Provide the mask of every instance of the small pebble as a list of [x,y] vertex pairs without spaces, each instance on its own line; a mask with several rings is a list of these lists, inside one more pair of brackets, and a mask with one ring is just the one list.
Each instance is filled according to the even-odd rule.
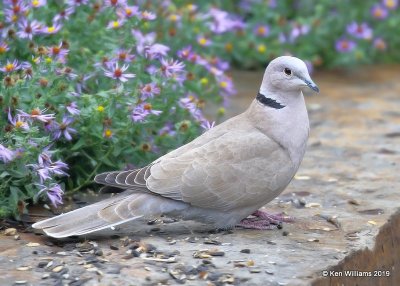
[[250,273],[261,273],[261,269],[257,268],[251,268],[249,269]]
[[283,231],[282,234],[284,236],[288,236],[289,234],[289,232],[287,231]]
[[6,230],[5,228],[4,234],[7,236],[13,236],[17,234],[17,230],[14,228],[7,228]]
[[42,275],[41,279],[46,279],[50,277],[50,274],[48,273],[46,273]]
[[28,247],[36,247],[40,246],[40,244],[35,242],[29,242],[29,243],[25,245]]
[[37,266],[39,268],[43,268],[49,263],[46,261],[40,261]]
[[57,266],[52,269],[52,272],[57,273],[63,270],[64,267],[61,265]]
[[17,270],[20,271],[26,271],[31,269],[31,267],[27,266],[20,266],[22,267],[18,267]]
[[243,249],[239,252],[249,254],[251,252],[250,249]]
[[25,280],[17,280],[19,281],[15,281],[14,284],[18,285],[22,285],[27,283],[27,281]]
[[119,250],[119,247],[115,244],[111,244],[110,247],[111,250]]
[[14,238],[14,240],[20,240],[20,235],[15,235]]
[[102,249],[98,248],[96,250],[95,248],[94,254],[97,256],[103,256],[103,252]]

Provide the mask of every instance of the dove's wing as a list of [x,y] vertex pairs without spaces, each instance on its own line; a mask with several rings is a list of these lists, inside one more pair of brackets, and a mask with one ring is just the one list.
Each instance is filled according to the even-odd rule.
[[[227,210],[253,205],[260,201],[265,202],[270,200],[290,182],[294,168],[286,151],[278,144],[255,128],[244,117],[236,120],[230,120],[210,130],[192,142],[165,155],[146,167],[137,170],[102,174],[97,177],[95,181],[127,189],[132,188],[139,188],[143,191],[174,200],[184,202],[197,207]],[[228,125],[235,125],[235,129]]]

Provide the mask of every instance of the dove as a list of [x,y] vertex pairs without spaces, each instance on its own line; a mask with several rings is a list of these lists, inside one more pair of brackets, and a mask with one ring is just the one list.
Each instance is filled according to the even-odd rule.
[[260,88],[255,98],[246,111],[210,129],[192,141],[166,154],[143,168],[125,171],[113,171],[100,174],[95,177],[95,182],[114,188],[122,189],[122,192],[100,202],[51,218],[33,224],[33,228],[42,229],[47,235],[58,238],[86,234],[111,227],[140,218],[153,218],[161,215],[202,222],[217,228],[229,229],[237,226],[253,229],[271,229],[290,219],[282,214],[270,214],[259,209],[279,195],[289,184],[298,170],[306,150],[306,145],[309,135],[309,121],[303,93],[307,88],[319,93],[317,85],[313,82],[303,61],[292,56],[282,56],[271,61],[265,71]]

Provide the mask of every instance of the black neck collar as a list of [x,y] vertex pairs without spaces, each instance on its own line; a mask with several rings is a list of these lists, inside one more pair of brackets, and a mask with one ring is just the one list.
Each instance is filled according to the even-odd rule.
[[271,98],[269,98],[259,92],[258,93],[256,97],[257,100],[264,105],[268,106],[275,109],[281,109],[285,107],[285,105],[283,105],[275,100]]

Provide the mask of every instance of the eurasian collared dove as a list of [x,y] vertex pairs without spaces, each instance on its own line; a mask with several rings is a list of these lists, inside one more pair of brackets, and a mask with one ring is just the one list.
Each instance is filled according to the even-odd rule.
[[[161,157],[145,167],[137,170],[108,172],[96,176],[95,181],[101,184],[126,190],[119,194],[99,202],[34,224],[33,228],[42,229],[49,235],[57,238],[90,233],[142,217],[146,218],[164,215],[208,223],[217,228],[229,228],[238,225],[246,228],[269,229],[279,221],[285,221],[285,217],[278,215],[270,215],[258,209],[279,195],[291,181],[298,169],[304,155],[309,132],[309,121],[302,90],[306,87],[318,92],[318,88],[310,77],[305,63],[296,57],[283,56],[271,61],[266,69],[258,95],[245,112],[209,130],[191,142]],[[250,214],[259,218],[247,218]]]

